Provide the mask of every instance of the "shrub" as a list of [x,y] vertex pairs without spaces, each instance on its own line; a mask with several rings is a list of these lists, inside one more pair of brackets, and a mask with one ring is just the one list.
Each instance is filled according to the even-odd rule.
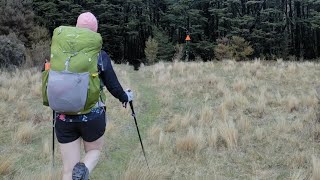
[[233,58],[234,59],[238,61],[240,60],[244,60],[248,58],[248,56],[252,55],[254,51],[252,47],[244,38],[237,36],[232,36],[232,38],[231,39],[223,38],[218,40],[218,45],[214,48],[215,56],[218,60],[227,59]]
[[27,50],[29,56],[26,60],[26,64],[24,64],[28,67],[32,67],[36,66],[41,67],[45,61],[45,59],[50,59],[50,41],[46,40],[48,41],[41,41],[37,43],[33,44],[31,48]]
[[154,63],[156,60],[158,52],[158,42],[154,39],[150,37],[149,37],[147,41],[146,42],[145,54],[147,59],[147,62],[150,64]]
[[219,60],[225,59],[229,59],[232,58],[232,55],[230,47],[227,45],[222,44],[218,44],[214,50],[215,54],[215,57]]
[[236,60],[242,60],[247,59],[248,56],[252,55],[254,51],[252,47],[250,46],[249,42],[245,41],[245,39],[241,37],[237,36],[232,36],[231,43],[231,48],[233,56]]
[[1,43],[0,50],[0,67],[5,67],[5,68],[13,66],[18,66],[25,62],[25,54],[26,50],[24,44],[19,40],[15,34],[12,33],[8,35],[1,35],[0,38],[0,45]]
[[3,35],[8,35],[11,33],[15,33],[16,36],[23,42],[26,47],[30,47],[32,43],[30,38],[29,35],[31,33],[34,26],[34,14],[32,10],[32,1],[28,0],[12,0],[8,1],[2,1],[1,3],[0,14],[1,14],[0,19],[0,34]]
[[158,27],[153,27],[153,34],[154,38],[158,43],[158,50],[157,59],[159,60],[168,61],[172,60],[175,53],[175,49],[174,45],[170,42],[170,38],[169,37],[165,32],[166,31],[156,28]]

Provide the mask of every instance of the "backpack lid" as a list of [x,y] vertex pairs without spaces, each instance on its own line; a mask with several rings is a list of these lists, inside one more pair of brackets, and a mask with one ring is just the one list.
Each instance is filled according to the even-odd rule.
[[51,69],[57,71],[62,71],[66,70],[72,72],[79,73],[88,72],[93,73],[97,72],[97,61],[100,51],[102,47],[102,38],[100,34],[85,28],[72,27],[66,26],[60,26],[55,29],[53,33],[51,48],[51,59],[50,61],[51,65]]

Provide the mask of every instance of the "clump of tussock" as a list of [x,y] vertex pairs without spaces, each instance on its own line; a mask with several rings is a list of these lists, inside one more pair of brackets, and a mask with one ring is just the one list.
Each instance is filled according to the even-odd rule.
[[221,81],[221,78],[217,77],[215,74],[211,74],[209,75],[201,78],[202,80],[199,79],[198,82],[200,82],[205,85],[210,87],[215,86]]
[[179,115],[178,115],[176,116],[175,116],[170,120],[165,129],[166,132],[175,132],[179,126],[181,120]]
[[200,121],[201,125],[205,125],[208,124],[213,121],[213,108],[207,105],[206,105],[202,107],[200,114]]
[[31,110],[25,101],[21,100],[19,100],[18,99],[16,108],[17,112],[17,116],[15,117],[19,118],[16,120],[22,121],[31,120],[32,114],[31,115]]
[[38,81],[38,82],[33,83],[31,89],[31,95],[35,97],[43,95],[42,94],[42,82]]
[[290,63],[288,66],[288,70],[287,68],[288,73],[294,74],[297,73],[297,69],[298,71],[296,63]]
[[62,178],[62,170],[52,169],[53,168],[49,166],[45,166],[47,167],[42,168],[40,172],[34,173],[36,172],[25,172],[20,174],[16,176],[15,176],[14,180],[18,180],[22,179],[27,180],[53,180],[53,179],[57,180]]
[[50,147],[50,142],[48,138],[45,138],[42,143],[43,144],[42,147],[42,157],[47,158],[45,157],[50,157],[51,150]]
[[6,175],[12,173],[14,171],[14,167],[15,161],[13,157],[11,156],[7,156],[3,155],[1,156],[0,157],[0,175]]
[[250,74],[251,75],[256,77],[257,73],[261,68],[262,70],[262,66],[264,65],[262,65],[260,60],[256,59],[258,60],[255,60],[252,64],[251,62],[248,66]]
[[224,71],[225,71],[229,72],[234,70],[236,67],[236,62],[233,60],[225,60],[224,63],[224,68],[223,66]]
[[292,130],[299,132],[302,132],[304,127],[304,122],[303,124],[302,120],[298,120],[294,121],[292,124],[291,122],[291,126]]
[[159,136],[158,144],[160,148],[164,148],[166,146],[168,137],[167,136],[161,129]]
[[227,90],[228,92],[228,89],[225,84],[225,81],[222,81],[222,80],[218,82],[217,87],[217,92],[218,94],[216,95],[220,96],[224,95]]
[[320,98],[320,86],[318,86],[315,88],[315,92],[316,92],[315,94],[319,100]]
[[17,97],[18,93],[17,89],[12,87],[7,88],[9,89],[5,88],[0,88],[0,95],[2,99],[3,100],[7,102],[8,102],[12,103]]
[[220,117],[222,121],[226,122],[229,115],[229,112],[227,104],[224,102],[219,106],[219,111]]
[[257,129],[256,127],[254,134],[255,138],[259,141],[263,140],[265,137],[265,130],[262,128],[258,127]]
[[279,133],[286,132],[288,132],[292,126],[289,126],[285,118],[283,117],[281,117],[277,119],[277,121],[275,129],[277,129]]
[[212,96],[208,93],[206,93],[203,95],[204,101],[204,103],[207,103],[208,101],[211,97]]
[[190,98],[190,96],[191,98],[194,93],[195,92],[194,87],[189,87],[191,88],[183,88],[180,92],[182,96]]
[[235,101],[234,98],[229,90],[230,89],[226,89],[224,93],[223,101],[222,104],[224,104],[228,110],[232,110],[233,109],[235,105]]
[[276,60],[278,64],[283,64],[283,58],[277,58]]
[[189,127],[191,123],[193,118],[194,118],[192,112],[191,114],[191,110],[190,111],[189,109],[185,115],[181,117],[180,126],[183,128]]
[[160,91],[159,95],[159,99],[160,99],[163,105],[168,105],[172,103],[172,95],[169,91],[165,90],[161,90],[163,91]]
[[307,160],[306,155],[304,152],[301,152],[297,151],[295,152],[291,155],[290,156],[290,160],[289,158],[288,163],[287,165],[292,168],[300,168],[304,166]]
[[317,107],[319,103],[319,99],[317,98],[316,93],[310,93],[310,94],[303,98],[302,99],[302,104],[303,104],[308,108],[315,108]]
[[183,75],[186,68],[185,63],[178,61],[174,61],[172,69],[174,72],[180,75]]
[[110,132],[114,130],[115,128],[115,127],[114,123],[109,121],[108,119],[107,121],[106,132]]
[[18,128],[18,129],[14,135],[14,141],[23,144],[27,144],[31,142],[34,134],[35,132],[35,127],[32,122],[25,122],[27,123],[22,123]]
[[239,129],[240,130],[244,132],[248,131],[251,127],[252,126],[251,123],[248,118],[245,118],[241,113],[239,120],[237,122],[237,126]]
[[[130,162],[128,167],[124,173],[124,174],[121,175],[120,179],[123,180],[157,180],[168,179],[169,177],[169,172],[167,168],[162,166],[153,167],[153,165],[149,163],[150,171],[143,160],[139,160],[139,162],[133,161]],[[153,162],[156,163],[158,162]]]
[[208,141],[209,147],[217,148],[215,147],[217,147],[218,133],[217,129],[213,127],[212,127],[210,131],[209,129],[208,136]]
[[311,180],[319,180],[320,178],[320,160],[314,156],[312,158],[312,168],[313,166],[312,171],[312,175]]
[[249,102],[247,98],[247,97],[240,93],[235,93],[233,96],[233,100],[236,107],[242,109],[248,108],[247,107],[249,104]]
[[281,81],[285,82],[286,81],[288,77],[283,67],[281,67],[275,70],[277,71],[274,73],[278,73],[276,75],[276,80],[280,82],[283,82]]
[[266,91],[264,87],[260,90],[260,95],[258,96],[258,100],[256,106],[257,112],[260,117],[265,113],[267,101],[265,95],[265,91]]
[[219,134],[222,138],[228,149],[235,149],[237,147],[238,141],[238,131],[236,127],[235,126],[234,122],[230,120],[227,120],[229,121],[219,123],[218,128]]
[[150,128],[148,132],[149,136],[151,140],[151,142],[155,143],[159,141],[160,134],[162,130],[159,126],[154,126]]
[[297,169],[299,170],[295,170],[291,175],[289,179],[292,180],[298,180],[307,179],[308,173],[306,173],[304,169]]
[[256,74],[254,74],[257,79],[261,80],[264,76],[262,75],[264,75],[261,69],[258,70],[254,73]]
[[294,110],[298,110],[299,106],[299,102],[300,103],[297,97],[293,95],[289,95],[287,98],[286,103],[286,108],[289,112],[293,112]]
[[6,113],[7,109],[7,104],[4,102],[0,102],[0,113],[1,115]]
[[191,127],[188,132],[186,136],[177,138],[176,141],[176,150],[179,152],[184,152],[193,153],[197,150],[202,148],[203,146],[203,142],[204,138],[202,133],[200,130],[198,134],[195,133],[193,128]]
[[243,92],[247,89],[247,82],[246,80],[242,78],[243,79],[236,79],[232,86],[235,91],[238,92],[242,93]]
[[161,75],[159,74],[162,74],[165,70],[165,65],[162,61],[154,65],[152,71],[153,77],[157,77]]

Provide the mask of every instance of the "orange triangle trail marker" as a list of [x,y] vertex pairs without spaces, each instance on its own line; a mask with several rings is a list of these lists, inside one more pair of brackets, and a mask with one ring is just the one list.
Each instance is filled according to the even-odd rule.
[[186,41],[190,41],[191,39],[189,35],[187,35],[185,39]]

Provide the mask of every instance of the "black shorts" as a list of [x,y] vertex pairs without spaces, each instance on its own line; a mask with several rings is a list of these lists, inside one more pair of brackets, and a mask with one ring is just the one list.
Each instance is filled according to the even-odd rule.
[[63,144],[72,142],[76,140],[80,137],[85,141],[88,142],[92,142],[102,137],[105,131],[106,126],[106,122],[105,111],[97,116],[94,117],[94,119],[91,119],[86,122],[67,122],[56,118],[55,127],[56,136],[58,140],[58,142]]

